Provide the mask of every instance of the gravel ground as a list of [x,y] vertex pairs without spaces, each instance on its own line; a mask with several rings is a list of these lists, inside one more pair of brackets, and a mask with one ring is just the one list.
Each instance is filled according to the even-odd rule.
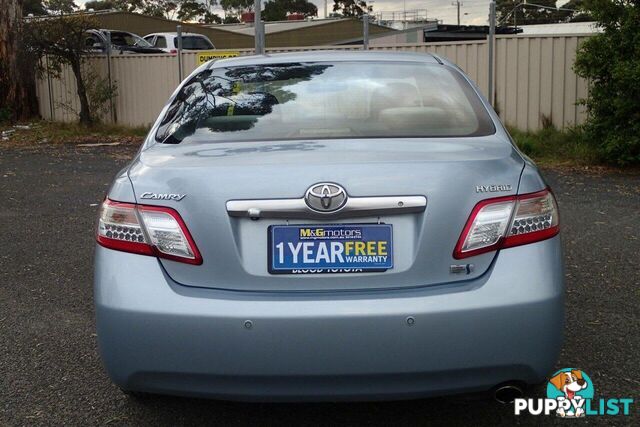
[[[97,208],[113,176],[136,150],[132,147],[103,147],[82,149],[66,146],[58,147],[0,149],[0,355],[0,425],[62,424],[163,425],[227,424],[398,425],[420,424],[533,425],[565,422],[555,418],[513,417],[512,407],[491,401],[454,398],[396,402],[300,404],[249,404],[166,397],[137,400],[125,396],[106,378],[97,351],[91,286],[93,237],[92,231]],[[598,396],[639,398],[640,372],[637,358],[640,353],[640,272],[640,174],[547,170],[545,175],[557,194],[561,208],[568,283],[566,342],[557,367],[580,367],[591,376]],[[575,422],[626,424],[638,423],[638,403],[631,407],[635,417],[592,418]]]

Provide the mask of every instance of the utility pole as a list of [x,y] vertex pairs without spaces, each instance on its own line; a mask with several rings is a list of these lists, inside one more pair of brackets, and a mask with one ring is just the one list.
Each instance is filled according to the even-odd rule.
[[456,1],[451,3],[452,5],[457,7],[457,25],[460,26],[461,24],[461,6],[463,6],[463,4],[460,0],[456,0]]
[[404,0],[403,3],[403,29],[406,29],[407,27],[406,7],[406,0]]
[[491,0],[490,4],[489,23],[488,48],[488,92],[487,96],[490,104],[495,107],[494,102],[494,57],[495,53],[494,51],[496,20],[496,5],[495,0]]
[[255,55],[263,55],[265,52],[265,43],[264,26],[261,19],[261,0],[255,0],[254,7],[254,29],[255,37],[254,35],[255,43]]
[[181,25],[177,25],[176,30],[177,51],[178,67],[178,77],[179,83],[181,83],[183,78],[182,54],[182,27]]
[[366,13],[362,15],[363,21],[363,50],[369,50],[369,15]]
[[328,18],[328,9],[327,0],[324,0],[324,17],[325,19]]

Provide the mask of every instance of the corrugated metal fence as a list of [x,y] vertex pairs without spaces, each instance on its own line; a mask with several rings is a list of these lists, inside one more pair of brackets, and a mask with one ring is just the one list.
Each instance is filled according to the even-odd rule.
[[[543,121],[550,120],[558,129],[582,122],[585,116],[584,107],[576,105],[576,101],[587,96],[588,83],[574,74],[572,67],[578,45],[589,35],[520,36],[500,36],[496,37],[495,78],[495,101],[496,109],[505,123],[523,130],[536,130],[542,127]],[[117,97],[114,103],[114,117],[118,123],[130,126],[146,126],[153,122],[164,104],[179,82],[177,56],[168,55],[116,55],[111,58],[111,76],[117,87]],[[425,44],[400,44],[371,47],[376,50],[393,50],[434,53],[447,58],[464,70],[478,85],[486,95],[488,84],[488,49],[486,41],[469,41]],[[75,79],[72,72],[66,69],[60,79],[43,77],[37,82],[37,86],[41,115],[46,119],[69,121],[78,119],[72,110],[78,111],[78,101],[75,92]],[[268,53],[308,50],[359,50],[361,46],[320,46],[316,47],[267,49]],[[89,64],[99,75],[107,76],[107,57],[97,56],[90,59]],[[183,68],[185,77],[196,67],[196,53],[183,53]],[[252,50],[239,50],[241,55],[253,54]]]

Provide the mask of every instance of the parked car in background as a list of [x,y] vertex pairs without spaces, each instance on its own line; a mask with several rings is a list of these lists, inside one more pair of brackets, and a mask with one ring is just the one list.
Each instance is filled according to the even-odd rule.
[[133,33],[118,30],[98,29],[87,31],[87,36],[86,43],[94,52],[101,53],[105,53],[108,39],[110,35],[112,50],[113,53],[163,53],[163,51],[154,47],[141,37]]
[[561,348],[564,317],[564,279],[558,210],[555,198],[535,165],[517,149],[494,110],[467,76],[455,65],[435,55],[393,52],[338,52],[324,51],[241,57],[204,63],[181,84],[162,111],[136,157],[115,179],[102,205],[97,226],[94,285],[99,348],[108,373],[122,390],[249,400],[319,400],[404,398],[490,390],[503,402],[522,394],[525,385],[540,383],[552,372]]
[[[149,44],[166,52],[171,53],[176,53],[178,48],[177,33],[173,32],[165,32],[163,33],[154,33],[146,35],[144,38]],[[195,33],[182,33],[182,49],[185,50],[194,50],[192,51],[215,49],[214,45],[209,38],[204,35]]]

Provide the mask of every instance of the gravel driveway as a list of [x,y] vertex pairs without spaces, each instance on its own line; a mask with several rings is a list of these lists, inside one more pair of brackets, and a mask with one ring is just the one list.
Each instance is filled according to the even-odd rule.
[[[396,402],[317,404],[248,404],[165,397],[137,400],[126,397],[108,380],[97,353],[92,296],[93,229],[96,210],[113,176],[136,150],[132,147],[97,147],[83,149],[68,147],[0,148],[0,425],[48,424],[175,425],[233,424],[392,425],[440,424],[445,425],[537,425],[544,422],[563,424],[568,422],[554,418],[514,417],[512,407],[491,401],[454,398]],[[558,196],[561,211],[568,280],[566,340],[558,367],[579,367],[589,374],[594,382],[597,396],[638,398],[640,394],[640,315],[640,175],[547,170],[545,175]],[[638,402],[631,406],[636,418],[589,418],[588,423],[637,424]],[[575,420],[576,425],[587,420]]]

